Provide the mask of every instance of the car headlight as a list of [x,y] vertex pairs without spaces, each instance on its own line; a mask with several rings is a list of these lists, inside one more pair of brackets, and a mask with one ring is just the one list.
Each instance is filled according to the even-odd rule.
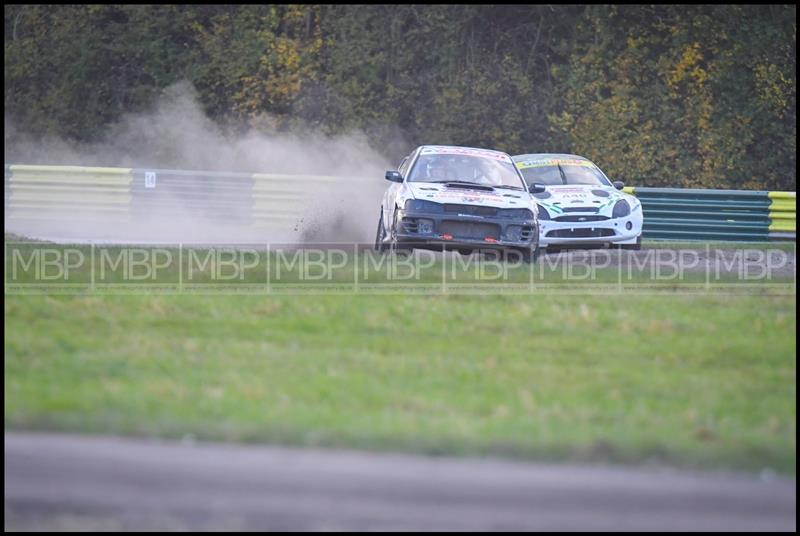
[[630,207],[629,203],[625,200],[621,199],[616,202],[613,209],[612,216],[614,218],[619,218],[627,216],[630,214]]
[[551,217],[549,213],[545,208],[540,205],[538,207],[538,218],[540,221],[545,220],[551,220]]
[[410,199],[406,201],[404,209],[407,211],[433,213],[439,213],[443,212],[443,205],[435,202],[423,200]]
[[419,234],[429,234],[433,233],[434,224],[433,220],[425,219],[417,219],[418,230]]
[[529,220],[533,218],[533,212],[528,209],[505,209],[501,211],[502,216],[506,218],[523,219]]
[[506,240],[517,242],[521,241],[522,227],[517,225],[512,225],[507,228],[506,233]]

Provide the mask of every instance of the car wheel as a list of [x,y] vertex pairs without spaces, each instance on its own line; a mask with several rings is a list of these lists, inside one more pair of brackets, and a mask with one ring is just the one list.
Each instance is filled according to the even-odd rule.
[[540,248],[536,247],[537,248],[525,248],[520,250],[522,257],[523,263],[528,264],[534,264],[537,262],[540,252]]
[[494,249],[481,249],[477,250],[480,255],[482,259],[485,259],[494,262],[504,260],[504,254],[500,250]]
[[412,253],[413,247],[405,244],[401,245],[397,238],[396,234],[398,226],[397,215],[397,210],[395,210],[392,225],[389,234],[390,237],[388,249],[396,255],[399,255],[404,258],[408,258]]
[[380,252],[384,252],[388,250],[388,246],[384,241],[386,237],[385,229],[383,223],[383,213],[381,209],[377,229],[374,249]]
[[503,250],[502,257],[505,262],[518,262],[520,261],[525,264],[534,264],[538,258],[539,253],[539,249],[527,248],[516,248],[514,249],[509,249]]
[[636,241],[635,244],[623,244],[621,247],[626,250],[632,250],[637,251],[641,250],[641,236],[642,235],[638,236]]

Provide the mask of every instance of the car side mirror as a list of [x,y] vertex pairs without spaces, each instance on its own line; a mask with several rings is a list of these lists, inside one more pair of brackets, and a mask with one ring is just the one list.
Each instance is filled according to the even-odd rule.
[[618,190],[622,190],[624,187],[624,182],[620,181],[615,181],[611,184]]
[[528,190],[531,194],[542,193],[546,191],[546,187],[544,184],[540,183],[534,183],[530,185]]
[[389,170],[390,171],[386,171],[385,178],[387,180],[392,182],[401,183],[403,182],[403,178],[401,174],[397,171],[393,171]]

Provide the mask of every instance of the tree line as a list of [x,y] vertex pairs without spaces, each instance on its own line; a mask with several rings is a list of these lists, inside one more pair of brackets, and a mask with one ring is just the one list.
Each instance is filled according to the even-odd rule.
[[32,134],[86,143],[101,138],[124,113],[148,110],[163,89],[183,79],[193,83],[205,112],[220,124],[277,132],[310,129],[331,135],[361,129],[378,149],[395,160],[408,147],[429,142],[495,148],[514,154],[534,152],[570,152],[596,161],[612,179],[636,185],[796,190],[796,7],[792,5],[655,5],[641,6],[461,5],[5,5],[5,115]]

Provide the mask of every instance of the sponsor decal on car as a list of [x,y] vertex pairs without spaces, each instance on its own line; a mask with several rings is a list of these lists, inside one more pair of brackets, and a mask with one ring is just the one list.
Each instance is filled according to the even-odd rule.
[[424,155],[431,154],[445,154],[462,155],[492,158],[504,162],[511,162],[511,158],[506,154],[496,151],[477,149],[440,146],[432,146],[423,149],[420,154]]
[[548,158],[550,159],[538,160],[533,160],[518,162],[515,165],[520,169],[564,165],[581,166],[595,168],[597,167],[591,162],[587,160],[564,158]]
[[587,197],[587,192],[582,189],[558,189],[558,196],[565,198],[583,198]]
[[435,194],[429,194],[424,197],[435,199],[439,199],[456,200],[465,203],[482,203],[488,201],[492,201],[496,202],[505,201],[502,196],[497,194],[488,192],[484,194],[482,193],[478,195],[464,195],[464,191],[448,191],[447,190],[438,192]]

